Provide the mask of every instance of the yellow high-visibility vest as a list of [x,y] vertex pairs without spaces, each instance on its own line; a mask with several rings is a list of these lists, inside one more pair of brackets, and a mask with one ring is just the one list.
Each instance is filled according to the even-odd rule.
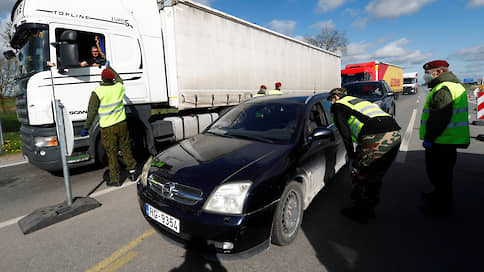
[[452,96],[453,102],[453,113],[449,124],[442,134],[436,138],[434,142],[440,144],[470,144],[470,135],[468,117],[468,102],[465,88],[461,84],[452,82],[444,82],[435,86],[429,94],[426,101],[421,117],[420,134],[420,139],[424,140],[428,120],[430,112],[429,104],[436,92],[440,90],[444,86],[448,88]]
[[94,90],[100,101],[100,105],[98,110],[100,126],[103,128],[112,126],[126,119],[125,108],[124,109],[123,99],[125,91],[124,87],[121,83],[117,83],[110,86],[100,86]]

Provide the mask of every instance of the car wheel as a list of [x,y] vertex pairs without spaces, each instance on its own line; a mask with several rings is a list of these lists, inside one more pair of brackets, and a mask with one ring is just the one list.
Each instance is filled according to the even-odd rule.
[[294,181],[287,185],[278,204],[274,217],[273,222],[271,239],[274,244],[282,246],[290,244],[295,239],[302,221],[303,215],[303,196],[301,186],[302,185]]

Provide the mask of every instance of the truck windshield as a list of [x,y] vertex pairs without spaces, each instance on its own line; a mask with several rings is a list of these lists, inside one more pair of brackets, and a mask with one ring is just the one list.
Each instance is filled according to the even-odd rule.
[[20,66],[20,75],[22,76],[29,75],[46,70],[48,67],[46,62],[50,60],[49,47],[49,37],[47,29],[30,29],[25,31],[23,45],[20,50],[18,54],[18,58]]
[[403,84],[411,84],[416,83],[416,78],[404,78]]
[[343,74],[342,77],[342,84],[348,83],[351,82],[361,81],[372,80],[371,75],[370,75],[367,73],[357,73],[355,74]]

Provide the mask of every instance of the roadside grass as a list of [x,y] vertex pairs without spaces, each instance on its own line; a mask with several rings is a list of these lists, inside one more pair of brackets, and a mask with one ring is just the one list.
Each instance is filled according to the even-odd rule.
[[6,112],[0,112],[0,116],[4,142],[0,156],[8,154],[12,154],[21,152],[21,143],[19,130],[20,128],[20,124],[17,118],[14,98],[6,98],[5,100]]

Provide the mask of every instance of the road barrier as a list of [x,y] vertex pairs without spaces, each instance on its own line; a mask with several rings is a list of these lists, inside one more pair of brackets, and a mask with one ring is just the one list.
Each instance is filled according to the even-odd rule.
[[477,105],[477,120],[479,121],[483,121],[484,123],[484,92],[478,92]]

